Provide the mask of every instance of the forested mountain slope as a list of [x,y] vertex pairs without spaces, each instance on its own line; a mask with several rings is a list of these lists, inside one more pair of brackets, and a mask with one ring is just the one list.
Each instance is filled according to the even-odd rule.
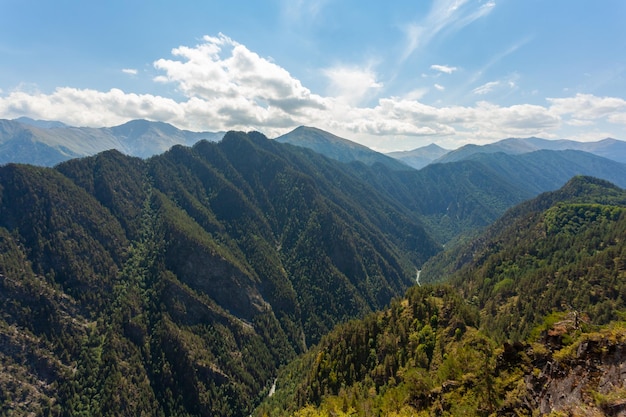
[[461,289],[463,295],[481,308],[485,317],[485,324],[494,335],[500,338],[520,339],[526,337],[541,318],[554,310],[571,309],[587,314],[592,322],[601,324],[620,317],[619,312],[625,308],[626,282],[624,274],[626,255],[626,249],[623,237],[626,233],[626,192],[608,182],[587,177],[575,177],[562,188],[554,192],[543,194],[512,209],[474,241],[434,258],[425,267],[421,277],[426,281],[447,279]]
[[433,236],[444,245],[463,235],[470,234],[492,223],[509,208],[543,192],[557,190],[575,175],[586,175],[608,180],[620,186],[626,186],[626,165],[587,153],[578,151],[555,151],[543,150],[519,155],[510,155],[502,153],[479,153],[457,162],[432,164],[418,171],[399,172],[382,168],[357,170],[357,174],[374,186],[417,214]]
[[144,161],[111,151],[61,164],[54,169],[11,164],[0,168],[0,337],[2,413],[54,415],[247,415],[266,393],[278,367],[314,343],[335,324],[381,308],[413,283],[416,268],[439,250],[414,215],[354,176],[345,166],[306,150],[266,140],[262,135],[231,132],[219,143],[200,142],[192,148],[177,146],[162,155]]
[[552,412],[567,415],[622,415],[626,398],[626,387],[620,370],[626,366],[626,329],[624,325],[626,290],[626,192],[604,181],[586,177],[576,177],[558,191],[544,194],[511,210],[475,241],[465,247],[456,258],[458,269],[445,285],[414,287],[385,310],[339,326],[323,339],[318,346],[284,369],[278,379],[276,393],[257,410],[256,415],[340,416],[411,415],[545,415]]

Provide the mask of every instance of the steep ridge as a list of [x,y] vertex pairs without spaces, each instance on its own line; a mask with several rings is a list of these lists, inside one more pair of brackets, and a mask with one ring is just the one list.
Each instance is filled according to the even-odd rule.
[[3,362],[1,412],[65,415],[89,414],[246,416],[267,393],[279,366],[303,351],[337,323],[381,308],[412,284],[415,269],[440,249],[414,215],[355,176],[348,167],[304,149],[269,141],[262,135],[231,132],[220,143],[200,142],[192,148],[176,146],[164,154],[144,161],[111,151],[61,164],[55,169],[10,164],[0,168],[0,282],[4,303],[0,311],[0,353]]

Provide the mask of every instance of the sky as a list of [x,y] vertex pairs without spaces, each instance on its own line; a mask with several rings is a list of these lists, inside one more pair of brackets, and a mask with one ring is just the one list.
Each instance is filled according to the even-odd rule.
[[383,152],[412,149],[434,143],[450,150],[469,143],[484,144],[510,137],[565,138],[591,142],[609,137],[626,140],[626,11],[625,0],[395,0],[388,2],[369,0],[248,0],[213,1],[109,0],[0,0],[0,119],[13,119],[23,116],[44,120],[57,120],[73,126],[115,126],[136,118],[167,122],[179,128],[196,131],[257,130],[273,138],[302,125],[317,127]]

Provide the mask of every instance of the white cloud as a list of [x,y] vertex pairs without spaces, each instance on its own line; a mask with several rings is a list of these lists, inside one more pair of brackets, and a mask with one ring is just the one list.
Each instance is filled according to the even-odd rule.
[[591,94],[584,94],[578,93],[574,97],[562,98],[548,98],[547,100],[551,103],[550,110],[554,114],[571,116],[572,118],[584,120],[585,119],[597,119],[613,115],[626,110],[626,102],[624,99],[612,97],[598,97]]
[[210,102],[233,98],[247,101],[248,105],[266,108],[275,107],[283,111],[297,112],[299,108],[308,107],[323,108],[324,104],[322,98],[314,95],[283,68],[265,59],[221,33],[218,37],[204,37],[204,43],[192,48],[183,46],[173,49],[172,54],[181,60],[158,59],[154,64],[156,69],[164,71],[166,75],[156,77],[154,81],[176,83],[185,96],[201,98]]
[[443,72],[441,73],[451,74],[458,69],[455,67],[444,65],[431,65],[431,67],[430,68],[436,71]]
[[608,119],[611,123],[623,124],[626,125],[626,113],[616,113],[609,116]]
[[444,91],[445,89],[445,87],[441,85],[436,83],[437,84],[434,84],[435,89],[439,90],[440,91]]
[[0,98],[0,113],[3,117],[12,118],[26,115],[46,120],[58,120],[75,126],[108,126],[125,122],[131,119],[142,118],[154,120],[173,120],[182,119],[183,109],[174,100],[157,96],[126,93],[118,89],[112,89],[107,92],[101,92],[94,90],[65,87],[58,88],[51,94],[32,94],[28,92],[18,91],[11,92],[8,96]]
[[[496,106],[492,104],[483,102],[478,104],[483,114],[480,117],[481,123],[486,123],[493,124],[496,129],[512,132],[533,132],[556,128],[560,126],[560,118],[547,112],[545,107],[536,105],[525,104],[506,107]],[[491,119],[488,118],[491,114]]]
[[122,72],[129,75],[133,75],[133,76],[138,74],[138,70],[136,69],[128,68],[124,68],[126,69],[122,69]]
[[473,89],[472,92],[477,95],[483,95],[497,91],[504,91],[507,93],[518,88],[517,81],[519,79],[519,75],[515,73],[511,74],[498,80],[488,82],[481,85]]

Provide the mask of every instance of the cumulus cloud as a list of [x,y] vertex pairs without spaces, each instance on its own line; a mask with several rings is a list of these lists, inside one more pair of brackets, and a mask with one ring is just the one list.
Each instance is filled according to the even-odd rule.
[[382,87],[382,84],[376,80],[376,74],[369,68],[364,69],[355,67],[338,66],[326,69],[323,72],[329,82],[327,91],[329,95],[343,101],[356,106],[369,97]]
[[613,114],[608,117],[608,120],[613,123],[623,124],[626,125],[626,113],[615,113],[617,114]]
[[435,89],[439,90],[440,91],[446,90],[445,89],[445,87],[441,85],[436,83],[437,84],[434,84]]
[[181,59],[159,59],[154,64],[156,69],[164,71],[165,75],[157,76],[154,81],[166,83],[175,83],[186,96],[199,98],[212,102],[227,99],[236,99],[236,107],[262,107],[266,109],[274,107],[286,112],[296,112],[303,107],[324,108],[323,98],[313,94],[283,68],[261,57],[223,34],[216,37],[204,36],[204,43],[193,47],[182,46],[172,50],[172,55]]
[[545,107],[536,105],[525,104],[506,107],[502,107],[487,103],[479,103],[479,107],[483,113],[484,119],[486,119],[488,114],[492,115],[490,122],[501,130],[514,132],[518,131],[523,132],[542,131],[559,127],[561,122],[560,118],[547,112]]
[[431,67],[430,68],[436,71],[448,74],[451,74],[458,69],[455,67],[444,65],[438,65],[434,64],[436,65],[431,65]]
[[566,121],[566,125],[567,124],[571,126],[581,127],[586,126],[590,126],[594,124],[594,122],[590,120],[571,119],[571,120]]

